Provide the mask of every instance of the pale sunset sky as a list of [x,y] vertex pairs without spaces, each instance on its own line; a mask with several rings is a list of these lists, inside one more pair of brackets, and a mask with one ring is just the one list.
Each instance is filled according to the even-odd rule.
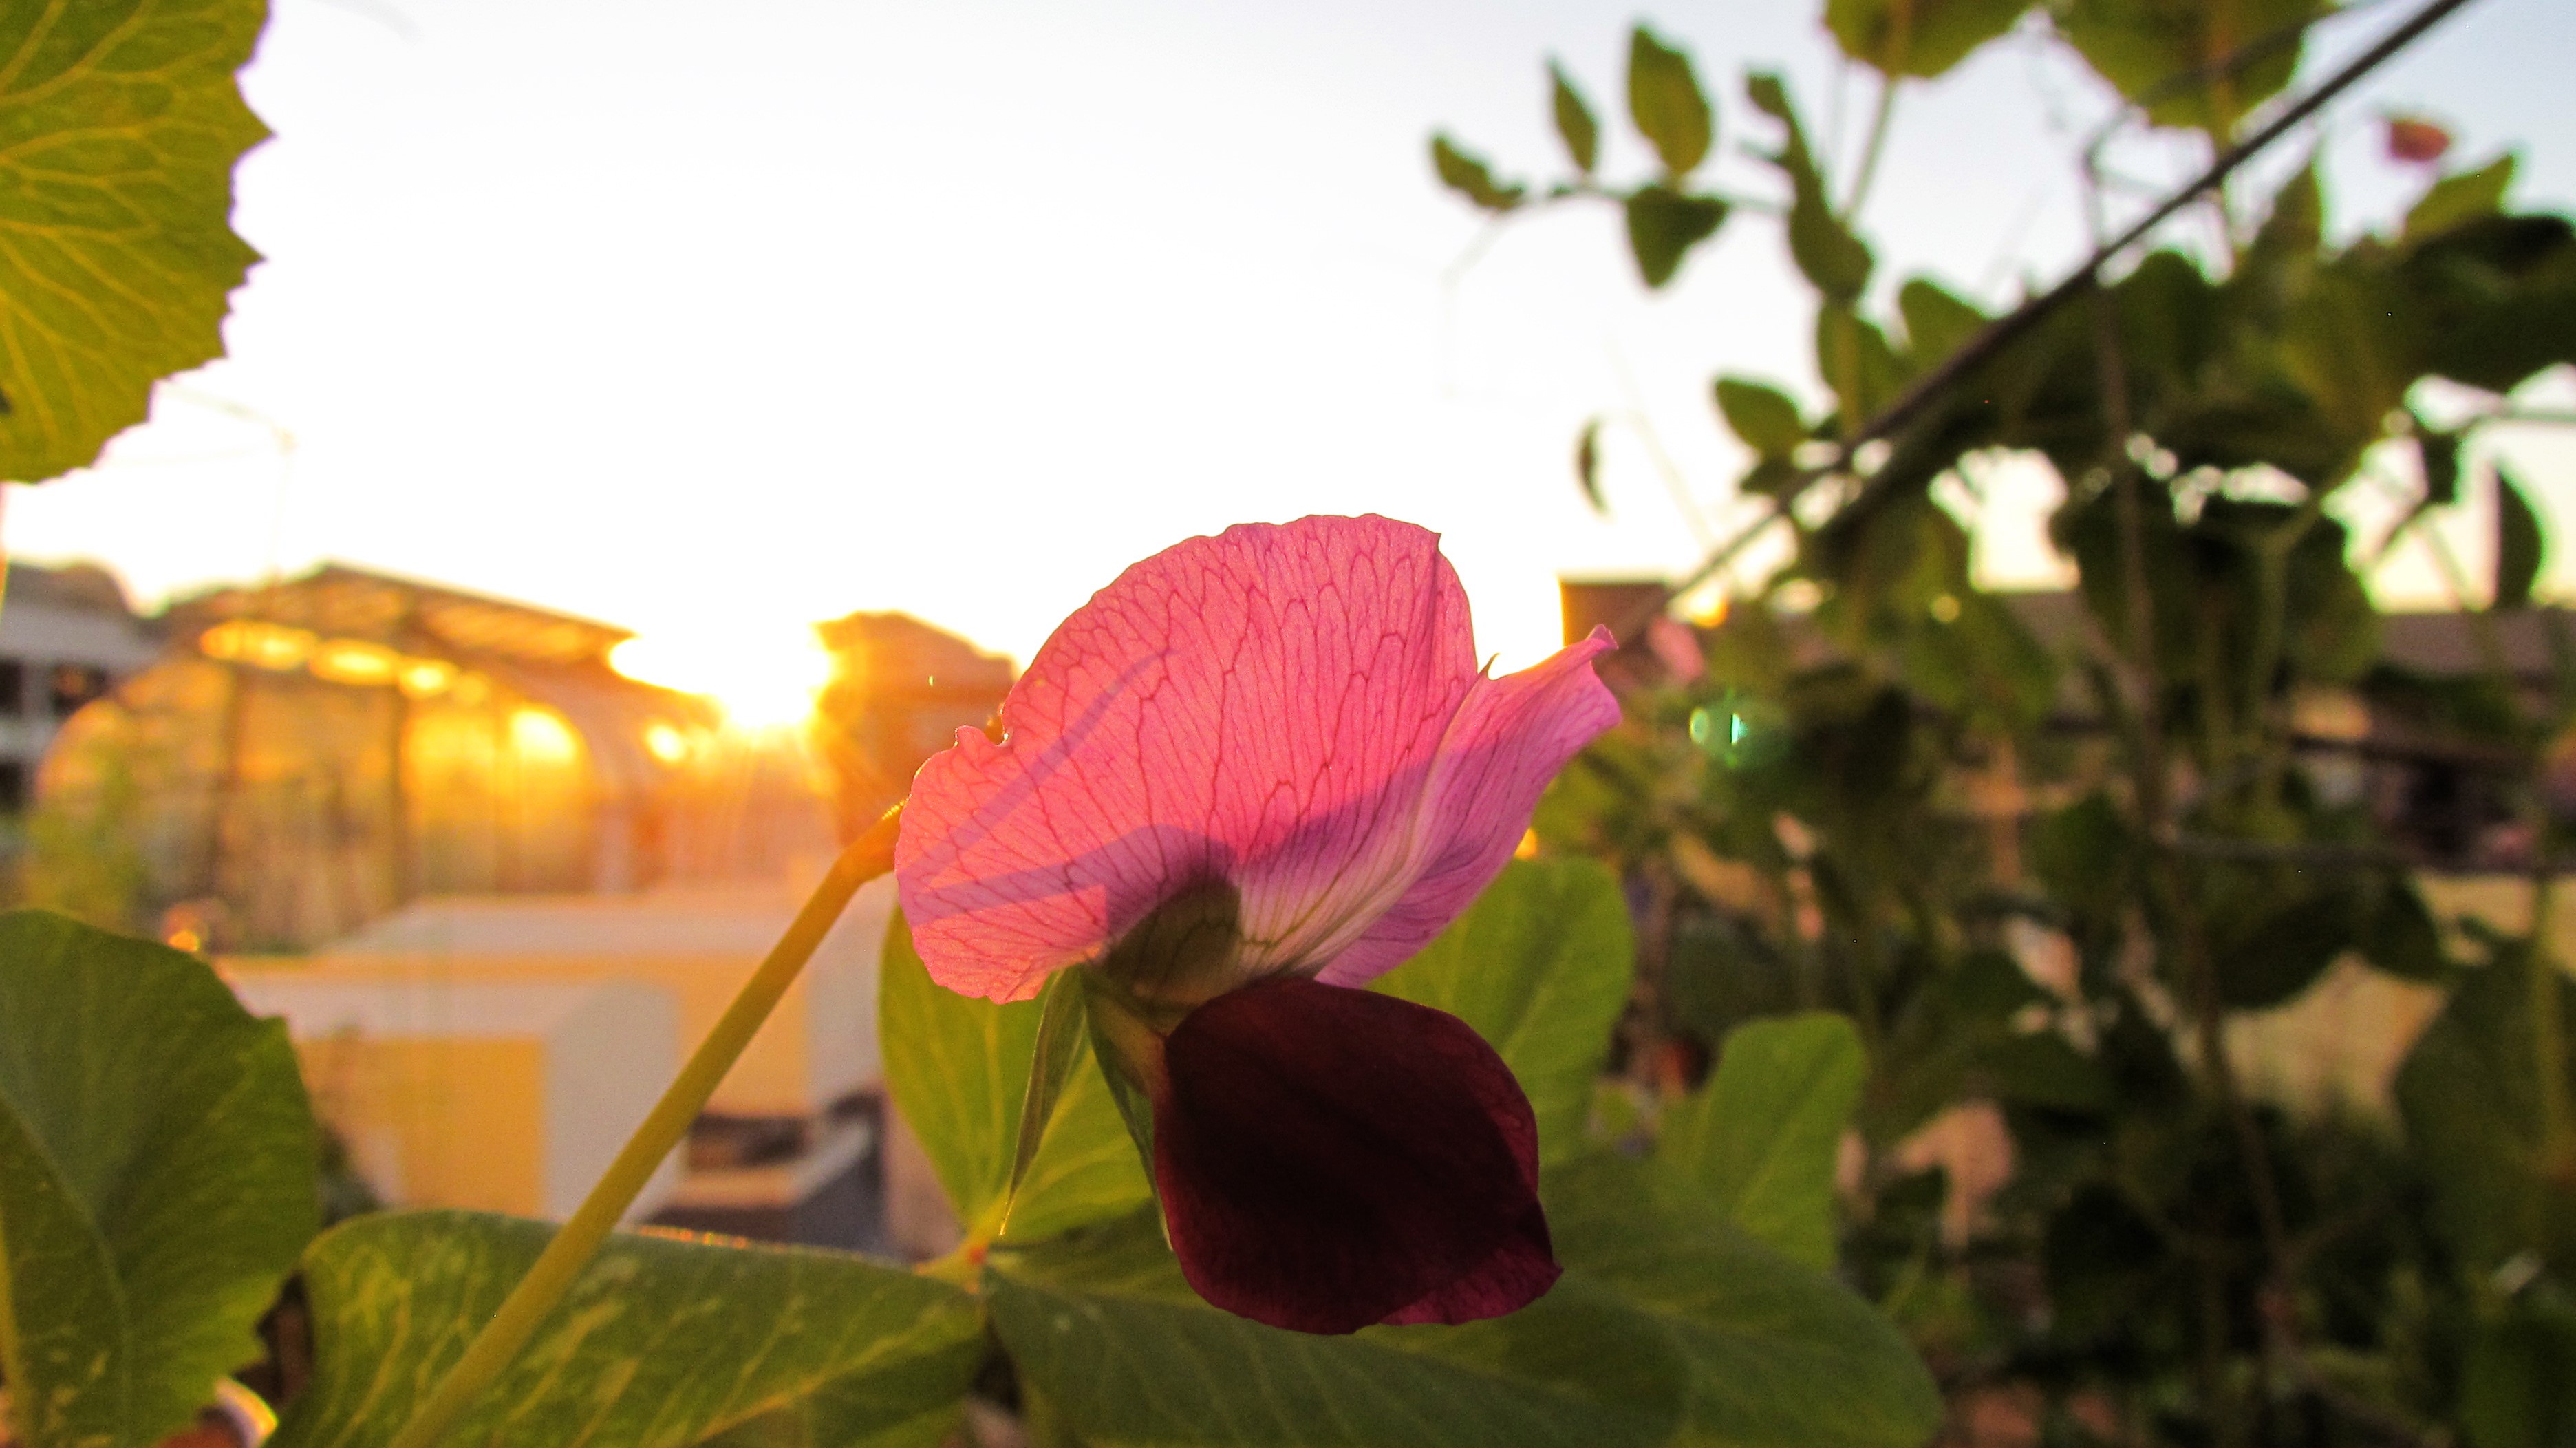
[[[1059,619],[1134,558],[1230,522],[1373,510],[1439,529],[1471,592],[1483,648],[1515,667],[1555,646],[1558,573],[1679,573],[1727,523],[1737,455],[1705,400],[1714,372],[1771,374],[1812,399],[1805,298],[1769,219],[1744,213],[1659,297],[1638,286],[1612,213],[1569,207],[1505,228],[1467,262],[1481,223],[1431,180],[1424,141],[1446,126],[1515,175],[1563,170],[1545,114],[1544,57],[1560,55],[1603,113],[1613,176],[1643,171],[1619,101],[1631,7],[1586,1],[1185,5],[1172,0],[920,5],[782,0],[726,5],[553,0],[279,0],[245,90],[275,134],[239,170],[236,226],[267,258],[235,298],[225,359],[175,382],[94,471],[8,494],[0,535],[15,555],[105,560],[144,601],[334,558],[597,617],[641,632],[663,681],[744,695],[798,676],[809,622],[858,609],[902,608],[1024,661]],[[2034,29],[1930,85],[1908,85],[1863,226],[1879,244],[1878,294],[1918,271],[1995,305],[2055,276],[2085,245],[2073,154],[2109,97]],[[2576,203],[2576,109],[2564,101],[2576,11],[2566,0],[2479,0],[2331,112],[2321,131],[2337,228],[2385,226],[2424,180],[2380,156],[2378,116],[2404,109],[2451,125],[2463,160],[2522,145],[2516,204],[2564,211]],[[1747,64],[1778,64],[1826,138],[1857,151],[1871,85],[1838,69],[1812,0],[1742,0],[1646,13],[1693,53],[1719,104],[1720,185],[1769,196],[1778,184],[1739,147],[1773,138],[1740,98]],[[2045,485],[2008,469],[1991,479],[1980,563],[1994,582],[2046,581]],[[2576,433],[2533,429],[2501,437],[2561,529],[2576,527]],[[1609,413],[1606,521],[1580,501],[1569,461],[1583,419]],[[2362,47],[2413,6],[2392,0],[2331,24],[2306,73]],[[2195,153],[2152,137],[2116,154],[2145,183],[2181,176]],[[2429,600],[2434,574],[2408,555],[2379,579],[2389,601]],[[2454,530],[2475,567],[2487,525],[2474,509]],[[2576,593],[2576,562],[2559,549],[2550,579]]]

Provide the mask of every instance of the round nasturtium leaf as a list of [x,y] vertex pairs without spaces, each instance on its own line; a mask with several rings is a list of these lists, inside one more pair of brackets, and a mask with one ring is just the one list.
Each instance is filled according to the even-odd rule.
[[242,153],[269,133],[239,94],[233,74],[247,59],[266,16],[262,0],[11,0],[0,8],[0,479],[39,482],[92,463],[111,436],[146,417],[153,383],[218,357],[228,298],[258,254],[229,229],[232,167]]

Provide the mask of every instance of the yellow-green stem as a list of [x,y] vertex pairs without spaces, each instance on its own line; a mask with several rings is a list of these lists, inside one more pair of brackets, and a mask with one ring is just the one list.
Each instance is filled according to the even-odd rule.
[[664,1159],[678,1146],[720,1082],[769,1015],[860,886],[892,869],[899,805],[842,853],[825,878],[577,1210],[397,1435],[389,1448],[432,1448],[505,1366],[564,1296]]

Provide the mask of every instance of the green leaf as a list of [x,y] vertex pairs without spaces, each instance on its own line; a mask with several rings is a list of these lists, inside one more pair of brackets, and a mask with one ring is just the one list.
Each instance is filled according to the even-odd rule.
[[1944,73],[1982,44],[2009,31],[2029,0],[1826,0],[1825,23],[1847,56],[1877,68],[1884,76],[1930,78]]
[[[2554,966],[2533,961],[2527,942],[2513,942],[2492,963],[2470,972],[2410,1051],[2396,1076],[2395,1095],[2413,1151],[2434,1191],[2434,1222],[2472,1271],[2487,1271],[2528,1249],[2560,1262],[2576,1260],[2576,1164],[2563,1159],[2569,1144],[2548,1142],[2548,1124],[2576,1112],[2576,1064],[2566,1046],[2576,1040],[2576,987]],[[2542,1080],[2543,1034],[2555,1040],[2555,1079]],[[2543,1099],[2543,1090],[2557,1094],[2554,1108]]]
[[1574,460],[1577,480],[1586,500],[1596,513],[1607,517],[1609,510],[1600,486],[1598,443],[1602,421],[1598,417],[1587,420],[1579,436]]
[[1909,353],[1916,368],[1935,366],[1984,329],[1988,319],[1982,311],[1928,279],[1919,277],[1908,280],[1899,291],[1898,305],[1905,324]]
[[1536,1114],[1543,1162],[1562,1160],[1580,1144],[1595,1081],[1603,1070],[1611,1033],[1630,996],[1635,951],[1629,917],[1616,880],[1605,867],[1587,858],[1512,861],[1468,911],[1406,964],[1380,978],[1375,988],[1458,1016],[1485,1038],[1511,1066]]
[[1747,1023],[1728,1034],[1710,1081],[1666,1115],[1653,1160],[1658,1190],[1707,1204],[1740,1229],[1791,1259],[1819,1269],[1832,1266],[1835,1236],[1834,1173],[1840,1142],[1858,1102],[1866,1070],[1866,1057],[1851,1023],[1837,1014],[1819,1012]]
[[[920,1141],[969,1236],[989,1240],[1000,1229],[1044,1008],[1036,999],[1005,1005],[958,995],[933,982],[912,946],[909,928],[899,912],[891,922],[882,959],[880,1019],[888,1087],[896,1108]],[[1032,1238],[1125,1210],[1149,1195],[1143,1172],[1091,1053],[1075,1044],[1046,1133],[1010,1207],[1012,1235]]]
[[1031,1072],[1020,1110],[1011,1169],[1004,1193],[1004,1220],[1007,1224],[1011,1201],[1028,1176],[1088,1032],[1080,983],[1060,973],[1048,980],[1039,997],[1040,1019],[1032,1047]]
[[1819,375],[1837,397],[1842,418],[1852,426],[1873,416],[1895,398],[1904,377],[1902,364],[1878,327],[1862,318],[1847,304],[1829,301],[1818,309],[1816,324],[1816,352]]
[[[828,1389],[853,1435],[956,1409],[983,1354],[981,1314],[973,1297],[951,1285],[847,1253],[622,1234],[612,1237],[548,1320],[451,1433],[452,1442],[551,1448],[577,1443],[676,1448],[784,1412],[811,1393]],[[274,1448],[362,1448],[387,1442],[541,1252],[555,1228],[546,1222],[447,1210],[354,1218],[316,1241],[303,1261],[316,1349],[312,1380],[287,1411]]]
[[5,1103],[0,1103],[0,1378],[19,1389],[8,1405],[17,1440],[33,1448],[113,1448],[138,1441],[127,1432],[129,1385],[135,1368],[127,1340],[125,1307],[108,1246],[55,1172],[42,1147]]
[[1792,184],[1792,197],[1786,230],[1792,258],[1802,273],[1829,301],[1846,304],[1856,299],[1866,287],[1874,262],[1870,251],[1835,214],[1800,119],[1779,76],[1760,72],[1746,79],[1751,104],[1784,125],[1783,149],[1771,158]]
[[1479,208],[1496,213],[1506,212],[1518,207],[1525,194],[1525,188],[1520,184],[1497,182],[1485,160],[1461,149],[1445,134],[1435,134],[1430,145],[1435,170],[1442,183],[1463,195]]
[[1570,1279],[1588,1279],[1620,1295],[1659,1324],[1688,1372],[1687,1425],[1678,1442],[1748,1445],[1836,1444],[1843,1448],[1918,1448],[1941,1423],[1942,1403],[1929,1372],[1894,1326],[1833,1277],[1786,1259],[1718,1218],[1712,1211],[1651,1190],[1646,1165],[1607,1153],[1586,1158],[1542,1183],[1551,1229]]
[[2532,1293],[2509,1307],[2499,1318],[2481,1325],[2469,1349],[2461,1386],[2459,1419],[2473,1448],[2559,1448],[2576,1439],[2576,1381],[2567,1370],[2576,1360],[2576,1310],[2554,1294]]
[[1737,378],[1719,378],[1714,385],[1716,406],[1735,435],[1764,460],[1787,459],[1810,434],[1795,402],[1784,393],[1761,382]]
[[1151,1214],[1142,1213],[1031,1253],[996,1253],[986,1280],[993,1324],[1026,1383],[1037,1388],[1087,1445],[1300,1445],[1305,1448],[1559,1443],[1643,1448],[1672,1440],[1680,1375],[1651,1328],[1605,1295],[1561,1287],[1518,1315],[1462,1328],[1371,1328],[1351,1336],[1315,1336],[1274,1329],[1206,1307],[1187,1288]]
[[1667,176],[1678,181],[1704,161],[1713,143],[1713,112],[1685,51],[1668,45],[1641,24],[1632,31],[1628,78],[1628,99],[1631,118],[1660,156]]
[[1681,193],[1660,185],[1648,185],[1628,195],[1624,207],[1628,238],[1642,279],[1649,288],[1660,288],[1671,280],[1690,248],[1714,233],[1726,218],[1728,208],[1724,201]]
[[2449,174],[2436,181],[2409,210],[2401,230],[2401,242],[2409,247],[2478,219],[2498,214],[2517,168],[2518,156],[2508,152],[2478,169]]
[[0,72],[0,286],[0,478],[38,482],[92,463],[110,436],[145,418],[154,382],[222,355],[220,328],[230,296],[258,255],[229,230],[232,166],[267,130],[243,103],[232,74],[248,59],[266,15],[260,0],[89,0],[15,15],[15,49]]
[[1594,171],[1598,157],[1598,123],[1592,111],[1561,65],[1552,59],[1549,64],[1552,112],[1557,131],[1573,163],[1582,174],[1588,176]]
[[2544,544],[2538,516],[2526,493],[2500,463],[2495,467],[2496,503],[2495,565],[2492,608],[2516,609],[2528,607],[2543,562]]
[[150,1444],[191,1420],[219,1377],[260,1354],[252,1330],[318,1223],[318,1137],[283,1026],[251,1018],[202,960],[155,944],[110,935],[40,911],[0,915],[0,1151],[14,1158],[0,1202],[0,1242],[7,1243],[0,1326],[15,1403],[38,1403],[63,1437],[27,1433],[32,1448],[68,1443]]
[[2059,30],[2094,69],[2130,100],[2144,105],[2151,120],[2160,125],[2196,127],[2223,139],[2249,111],[2284,88],[2295,73],[2304,44],[2288,43],[2251,57],[2237,54],[2244,43],[2302,23],[2327,12],[2325,0],[2069,0],[2053,12]]

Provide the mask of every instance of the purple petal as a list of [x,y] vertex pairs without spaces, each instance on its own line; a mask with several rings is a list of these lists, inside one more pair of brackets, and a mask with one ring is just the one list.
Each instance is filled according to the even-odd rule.
[[1456,1017],[1396,998],[1284,976],[1220,996],[1188,1015],[1165,1041],[1166,1092],[1155,1106],[1155,1174],[1172,1243],[1191,1285],[1212,1305],[1276,1327],[1337,1334],[1380,1322],[1462,1321],[1508,1313],[1543,1293],[1558,1276],[1536,1192],[1536,1132],[1531,1109],[1506,1065]]

